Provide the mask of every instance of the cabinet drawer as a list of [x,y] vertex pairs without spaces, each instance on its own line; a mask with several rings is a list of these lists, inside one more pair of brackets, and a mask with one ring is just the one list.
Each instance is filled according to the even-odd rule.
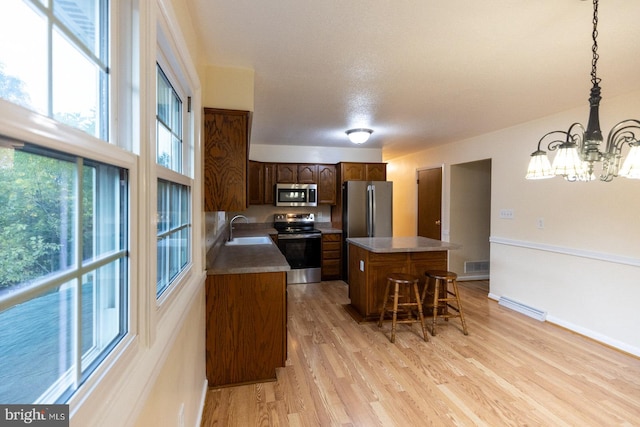
[[339,250],[328,250],[323,251],[323,260],[336,259],[340,259],[341,253],[341,251]]
[[329,234],[323,234],[322,237],[324,242],[330,242],[328,241],[335,242],[340,242],[341,240],[341,234],[337,233],[331,233]]
[[329,250],[333,251],[337,250],[339,251],[341,246],[340,242],[331,242],[323,241],[323,247],[322,245],[323,251],[325,251]]

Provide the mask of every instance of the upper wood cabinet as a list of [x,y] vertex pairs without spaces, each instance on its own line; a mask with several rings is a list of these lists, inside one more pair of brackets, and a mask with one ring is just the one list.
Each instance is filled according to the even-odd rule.
[[359,181],[365,180],[368,181],[386,181],[386,163],[367,163],[345,162],[339,163],[341,177],[340,178],[341,182],[354,180]]
[[360,181],[365,180],[365,163],[351,163],[343,162],[340,163],[341,179],[342,182],[346,181],[355,180]]
[[249,161],[249,204],[263,204],[264,202],[265,189],[264,180],[264,166],[262,162]]
[[366,163],[365,166],[365,180],[370,181],[386,181],[386,163]]
[[317,184],[317,174],[318,168],[316,164],[281,163],[283,164],[277,164],[276,175],[276,183],[284,183]]
[[274,204],[274,190],[276,170],[276,164],[270,163],[265,163],[254,161],[249,161],[249,203],[253,205],[262,204]]
[[336,169],[335,165],[329,164],[321,164],[317,165],[318,175],[318,204],[335,204],[336,202],[337,187],[336,174]]
[[248,161],[251,112],[247,111],[204,108],[204,210],[208,212],[219,211],[244,211],[248,206],[248,182],[247,178],[249,166]]
[[318,184],[318,165],[314,164],[297,164],[297,183],[304,184]]
[[276,164],[276,183],[297,183],[297,174],[298,170],[297,168],[297,164],[289,163],[284,164]]
[[272,163],[263,163],[264,173],[264,204],[274,204],[275,200],[275,194],[276,174],[276,164]]

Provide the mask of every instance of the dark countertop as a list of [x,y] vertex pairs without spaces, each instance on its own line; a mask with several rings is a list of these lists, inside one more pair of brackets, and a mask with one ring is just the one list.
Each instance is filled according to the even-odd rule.
[[[274,272],[289,271],[290,267],[285,258],[277,246],[273,243],[266,245],[226,246],[222,244],[217,248],[213,248],[208,252],[206,262],[208,275],[253,273]],[[233,234],[237,237],[246,236],[267,236],[270,234],[276,234],[275,229],[262,229],[260,230],[239,230]]]
[[[267,245],[225,246],[221,244],[209,250],[206,259],[207,275],[254,273],[289,271],[291,268],[275,243]],[[233,233],[236,237],[259,236],[265,236],[277,234],[277,230],[264,224],[248,224],[240,223],[238,229]],[[342,230],[327,226],[316,223],[318,229],[325,233],[342,233]]]
[[441,251],[452,250],[461,248],[461,245],[453,243],[440,241],[419,236],[413,237],[389,237],[357,238],[347,238],[347,242],[353,244],[371,252],[378,253],[391,253],[414,252]]

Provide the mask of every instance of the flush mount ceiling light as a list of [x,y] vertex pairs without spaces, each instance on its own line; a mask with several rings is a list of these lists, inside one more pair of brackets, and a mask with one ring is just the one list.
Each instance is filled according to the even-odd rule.
[[[532,153],[526,179],[541,179],[562,176],[569,181],[595,181],[594,166],[597,162],[602,162],[602,171],[599,179],[609,183],[614,177],[621,176],[628,178],[640,179],[640,121],[633,119],[625,120],[615,125],[608,134],[605,151],[600,151],[600,145],[603,141],[599,120],[599,103],[601,99],[599,83],[601,79],[597,77],[596,70],[598,58],[597,47],[598,0],[593,0],[592,63],[591,78],[592,86],[589,100],[590,106],[589,120],[586,131],[580,123],[573,123],[567,131],[553,131],[546,134],[539,140],[537,150]],[[541,150],[542,142],[548,139],[552,139],[547,146],[548,151],[558,151],[551,166],[545,151]],[[631,148],[621,169],[622,149],[626,143]]]
[[367,141],[372,134],[373,130],[364,128],[359,128],[355,129],[351,129],[346,131],[346,133],[352,143],[361,144]]

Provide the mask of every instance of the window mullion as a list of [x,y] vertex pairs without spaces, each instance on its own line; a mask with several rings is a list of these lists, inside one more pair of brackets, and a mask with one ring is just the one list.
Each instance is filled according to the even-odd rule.
[[83,158],[78,158],[76,164],[77,169],[75,190],[76,196],[75,219],[75,235],[76,267],[78,274],[76,279],[75,296],[74,300],[75,304],[74,309],[73,351],[74,365],[74,391],[78,388],[81,382],[82,374],[82,339],[81,335],[82,327],[82,299],[83,273],[82,269],[83,257],[83,237],[82,233],[83,215]]

